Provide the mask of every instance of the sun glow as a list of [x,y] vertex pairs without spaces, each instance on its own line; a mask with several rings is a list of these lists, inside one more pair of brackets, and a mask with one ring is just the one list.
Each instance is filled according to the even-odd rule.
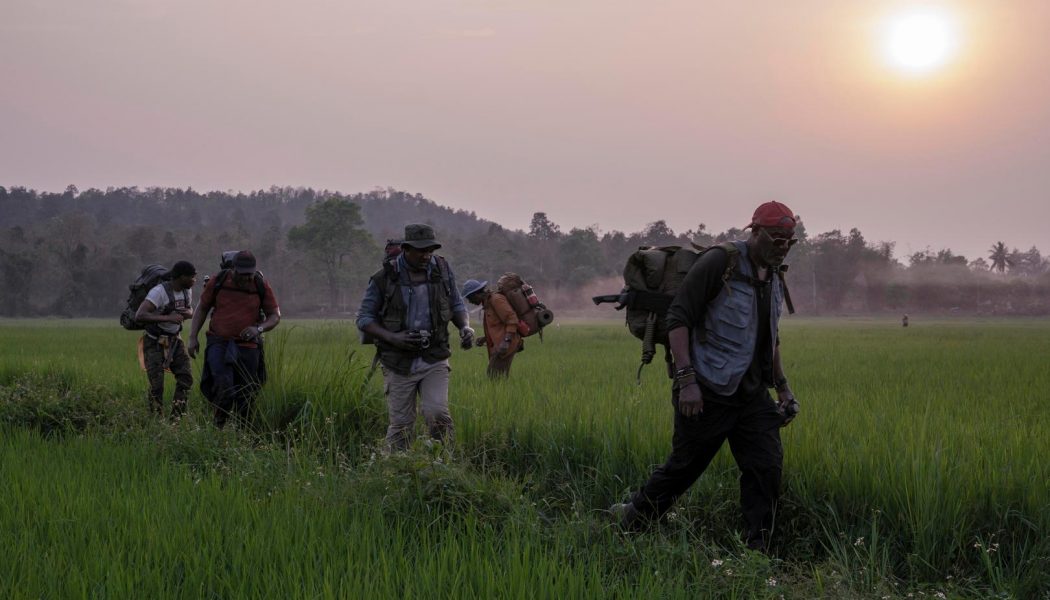
[[956,56],[959,46],[959,34],[957,20],[952,15],[944,11],[926,8],[927,9],[914,9],[894,14],[886,20],[882,40],[883,51],[887,63],[896,70],[908,75],[917,76],[932,74],[948,64]]

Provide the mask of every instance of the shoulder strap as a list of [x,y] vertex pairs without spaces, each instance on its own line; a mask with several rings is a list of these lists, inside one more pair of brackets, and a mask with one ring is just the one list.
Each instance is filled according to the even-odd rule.
[[396,260],[388,260],[383,262],[383,267],[371,276],[371,280],[375,282],[383,299],[383,310],[385,313],[393,295],[399,287],[399,272],[396,264]]
[[211,292],[211,303],[213,307],[218,300],[218,292],[223,291],[223,286],[230,277],[230,269],[224,269],[218,273],[215,277],[215,284],[214,291]]
[[257,271],[254,275],[255,284],[257,293],[260,299],[260,309],[262,309],[262,305],[265,300],[266,294],[265,278]]
[[776,274],[780,279],[784,294],[785,301],[789,314],[794,314],[795,310],[785,278],[784,276],[787,270],[787,265],[783,265],[776,270]]
[[176,300],[175,299],[172,281],[163,281],[161,285],[168,297],[168,304],[161,313],[166,315],[174,310]]
[[722,276],[723,283],[727,283],[738,271],[740,252],[739,248],[732,242],[725,242],[716,247],[722,248],[727,254],[727,266]]
[[444,287],[445,294],[451,298],[452,292],[450,270],[446,259],[441,256],[434,256],[439,269],[439,274]]

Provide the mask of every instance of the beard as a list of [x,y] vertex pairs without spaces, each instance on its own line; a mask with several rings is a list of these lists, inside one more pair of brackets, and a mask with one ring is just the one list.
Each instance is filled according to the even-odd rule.
[[787,251],[781,251],[772,246],[767,248],[762,248],[759,253],[760,260],[770,267],[778,267],[782,265],[787,255]]

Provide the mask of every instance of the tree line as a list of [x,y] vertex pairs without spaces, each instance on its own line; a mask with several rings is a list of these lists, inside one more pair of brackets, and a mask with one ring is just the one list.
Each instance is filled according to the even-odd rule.
[[[251,248],[263,272],[273,280],[285,314],[347,316],[354,313],[369,276],[379,268],[386,240],[399,238],[406,222],[433,224],[461,283],[469,277],[493,280],[508,269],[518,272],[531,282],[553,309],[609,314],[589,306],[591,294],[618,292],[623,265],[629,253],[645,245],[710,245],[747,236],[740,228],[711,233],[702,222],[688,231],[674,232],[664,220],[655,220],[634,233],[574,227],[565,232],[543,212],[535,213],[527,231],[510,230],[467,211],[450,210],[420,195],[386,188],[352,195],[306,188],[273,188],[248,193],[195,191],[189,188],[116,188],[79,190],[72,185],[62,192],[40,192],[22,187],[0,188],[0,316],[112,316],[118,314],[131,282],[146,264],[191,260],[202,274],[216,272],[222,251]],[[849,314],[899,312],[1036,315],[1050,314],[1050,261],[1035,247],[1021,251],[990,239],[988,254],[968,259],[948,249],[926,250],[898,259],[892,242],[871,242],[857,229],[810,234],[802,225],[797,232],[800,241],[792,250],[787,278],[796,306],[802,314]]]

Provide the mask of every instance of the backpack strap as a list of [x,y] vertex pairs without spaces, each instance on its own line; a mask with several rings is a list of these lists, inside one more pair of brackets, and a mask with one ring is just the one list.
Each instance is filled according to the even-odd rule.
[[775,272],[776,276],[780,278],[781,284],[784,292],[785,302],[786,305],[790,314],[794,314],[795,310],[787,284],[784,275],[788,269],[788,265],[781,265]]
[[438,266],[440,277],[444,287],[444,292],[448,298],[452,298],[452,291],[450,269],[447,260],[441,256],[435,256],[436,262]]
[[[257,271],[253,275],[256,288],[256,293],[260,299],[260,310],[262,310],[262,304],[266,298],[265,278]],[[223,269],[216,278],[216,282],[213,295],[213,300],[224,287],[231,274],[231,269]],[[243,290],[232,290],[239,291],[243,292]]]
[[[173,288],[173,285],[170,279],[161,283],[162,288],[166,292],[168,299],[168,305],[160,313],[166,315],[174,311],[176,301]],[[185,290],[184,292],[184,300],[185,298]]]
[[738,271],[740,252],[736,245],[732,242],[725,242],[715,247],[720,248],[727,253],[727,265],[722,277],[723,286],[727,293],[727,295],[732,293],[732,288],[728,284],[730,280],[747,280]]
[[394,293],[398,290],[400,282],[399,276],[399,268],[396,260],[388,260],[383,262],[383,268],[372,275],[371,280],[375,281],[378,288],[383,299],[383,307],[381,312],[385,312],[390,303]]
[[213,305],[218,298],[218,292],[223,291],[223,286],[230,277],[230,269],[224,269],[218,273],[215,277],[215,291],[212,292],[211,299]]
[[[723,283],[727,285],[730,280],[741,281],[749,284],[753,287],[760,287],[768,285],[769,281],[762,281],[750,276],[746,276],[738,272],[737,268],[739,263],[740,251],[733,242],[727,242],[718,246],[726,251],[728,256],[727,267],[722,277]],[[788,269],[788,265],[782,265],[774,269],[774,276],[779,278],[783,288],[785,299],[789,314],[794,314],[795,310],[784,275]],[[727,294],[731,294],[732,286],[724,285]]]

